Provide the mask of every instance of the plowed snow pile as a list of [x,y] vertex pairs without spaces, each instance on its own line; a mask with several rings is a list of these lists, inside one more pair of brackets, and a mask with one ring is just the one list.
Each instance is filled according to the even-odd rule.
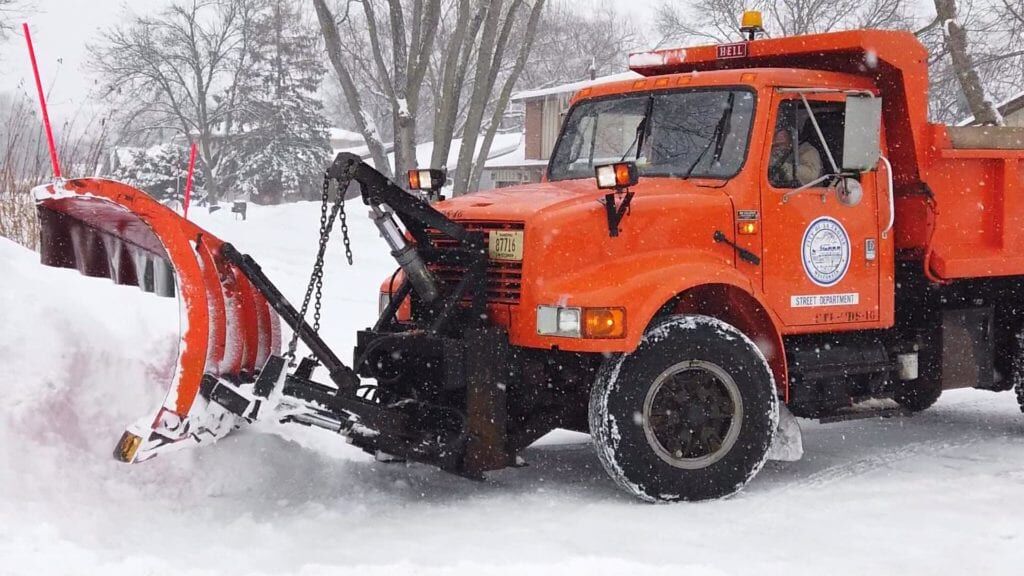
[[[177,351],[177,303],[67,271],[40,267],[37,255],[0,238],[0,575],[360,574],[560,574],[935,574],[944,573],[1019,574],[1024,558],[1024,422],[1012,395],[967,391],[949,393],[933,410],[912,418],[821,426],[804,421],[806,458],[795,464],[770,463],[747,490],[729,501],[692,505],[644,506],[617,492],[582,435],[556,433],[525,453],[530,467],[493,473],[486,483],[469,482],[423,466],[377,463],[329,433],[272,425],[241,431],[208,448],[166,455],[134,467],[115,463],[110,453],[124,426],[159,403]],[[197,214],[200,223],[254,256],[293,301],[300,301],[314,250],[319,216],[317,204],[251,209],[249,222],[234,221],[229,213]],[[357,266],[348,269],[336,246],[329,265],[325,301],[324,337],[347,358],[357,329],[373,322],[378,284],[394,266],[359,205],[351,215]]]

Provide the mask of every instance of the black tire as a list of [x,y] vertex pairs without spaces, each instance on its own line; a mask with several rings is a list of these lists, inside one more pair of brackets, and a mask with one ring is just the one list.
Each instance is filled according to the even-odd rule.
[[[754,343],[735,327],[709,316],[670,316],[649,328],[635,352],[610,357],[603,365],[591,393],[589,410],[590,428],[603,467],[622,489],[645,501],[707,500],[729,496],[740,490],[763,467],[778,424],[779,408],[774,379],[767,362]],[[690,407],[685,413],[671,407]]]
[[1015,392],[1021,411],[1024,412],[1024,327],[1015,333],[1013,337],[1013,341],[1008,354],[1000,355],[1005,357],[1000,360],[1006,362],[1004,374],[1008,377]]

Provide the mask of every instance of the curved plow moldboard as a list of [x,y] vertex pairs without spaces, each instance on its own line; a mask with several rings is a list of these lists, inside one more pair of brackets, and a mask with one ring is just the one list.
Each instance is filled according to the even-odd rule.
[[159,296],[179,296],[180,340],[177,367],[163,404],[133,427],[142,433],[130,454],[121,454],[123,460],[136,461],[152,456],[157,448],[190,439],[199,442],[197,427],[209,424],[209,407],[198,392],[205,373],[241,383],[252,381],[269,356],[280,352],[281,336],[278,316],[242,273],[219,256],[222,241],[139,190],[115,181],[88,178],[56,181],[33,190],[41,225],[41,262],[48,266],[72,268],[87,276],[108,278],[120,285],[133,285]]

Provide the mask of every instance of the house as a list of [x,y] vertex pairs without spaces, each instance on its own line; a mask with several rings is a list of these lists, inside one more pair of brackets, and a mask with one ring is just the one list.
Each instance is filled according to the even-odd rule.
[[357,148],[365,145],[363,136],[359,133],[339,128],[329,128],[329,139],[332,150],[340,150],[344,149]]
[[492,153],[487,162],[481,180],[480,189],[504,187],[540,181],[559,135],[563,118],[568,109],[571,97],[580,90],[594,85],[640,77],[636,72],[628,71],[622,73],[520,92],[513,95],[511,99],[514,107],[523,118],[523,135],[519,147],[504,154]]
[[[998,104],[997,109],[1003,117],[1007,126],[1024,127],[1024,92],[1020,92]],[[973,116],[963,121],[958,125],[965,126],[970,125],[974,123],[974,118]]]

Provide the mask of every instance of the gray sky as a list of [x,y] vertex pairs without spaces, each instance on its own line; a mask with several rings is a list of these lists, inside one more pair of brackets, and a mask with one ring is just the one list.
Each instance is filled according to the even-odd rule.
[[[94,85],[93,81],[85,67],[87,63],[86,44],[96,38],[101,30],[116,24],[129,12],[143,14],[155,12],[173,0],[27,0],[37,9],[24,17],[30,26],[44,85],[51,92],[49,102],[54,122],[68,118],[89,102],[87,95]],[[19,22],[17,31],[5,41],[0,41],[0,92],[24,90],[34,97],[35,91],[31,68]],[[650,13],[660,0],[609,0],[624,12],[629,12],[640,19]]]
[[[56,123],[59,116],[70,116],[87,101],[85,93],[93,86],[85,68],[86,60],[85,45],[96,37],[99,31],[116,23],[121,15],[129,11],[144,13],[155,10],[169,0],[137,0],[130,2],[119,0],[35,0],[35,10],[22,19],[29,23],[36,54],[45,88],[52,89],[49,103]],[[34,98],[35,88],[26,46],[19,21],[15,32],[6,41],[0,42],[0,92],[27,90]]]

